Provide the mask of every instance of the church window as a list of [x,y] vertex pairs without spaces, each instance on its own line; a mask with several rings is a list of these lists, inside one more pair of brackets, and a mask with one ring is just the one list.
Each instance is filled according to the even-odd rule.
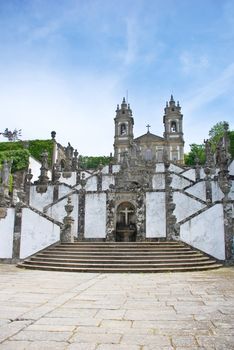
[[175,121],[172,121],[171,123],[171,127],[170,128],[171,132],[177,132],[177,125]]
[[125,124],[121,124],[120,127],[120,135],[126,135],[127,131],[126,129],[126,125]]
[[151,161],[153,157],[152,152],[153,151],[149,148],[147,148],[145,152],[144,157],[146,161]]

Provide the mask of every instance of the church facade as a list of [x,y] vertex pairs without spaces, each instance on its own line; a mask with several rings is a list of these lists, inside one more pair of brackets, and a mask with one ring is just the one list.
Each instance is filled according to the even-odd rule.
[[149,130],[150,126],[147,124],[148,131],[147,133],[134,139],[133,129],[134,127],[134,119],[132,115],[132,111],[129,104],[127,104],[125,98],[123,100],[121,106],[117,105],[116,115],[115,120],[114,154],[116,162],[121,162],[124,152],[127,152],[130,156],[137,153],[141,156],[141,158],[147,161],[162,162],[163,160],[163,154],[167,152],[169,160],[179,164],[183,164],[184,156],[183,120],[183,116],[181,113],[181,109],[179,102],[175,103],[173,96],[171,95],[170,101],[166,103],[166,107],[164,109],[163,124],[164,122],[164,133],[163,137],[153,134]]
[[117,107],[115,119],[114,156],[110,164],[93,171],[81,169],[79,165],[78,153],[69,144],[62,153],[54,137],[54,165],[52,170],[48,169],[47,154],[43,155],[38,178],[34,178],[38,168],[31,163],[31,170],[26,174],[24,183],[16,190],[11,201],[7,196],[6,186],[0,200],[0,240],[5,243],[0,245],[0,259],[23,259],[60,240],[63,242],[84,241],[129,242],[137,241],[180,240],[220,260],[232,260],[234,255],[233,220],[234,187],[233,183],[234,171],[234,163],[229,160],[225,137],[218,157],[214,158],[207,143],[206,148],[206,163],[204,167],[198,164],[190,168],[183,166],[184,149],[183,128],[183,118],[180,105],[171,97],[164,110],[164,134],[162,138],[149,132],[134,139],[133,131],[134,121],[130,107],[123,98],[121,106]]

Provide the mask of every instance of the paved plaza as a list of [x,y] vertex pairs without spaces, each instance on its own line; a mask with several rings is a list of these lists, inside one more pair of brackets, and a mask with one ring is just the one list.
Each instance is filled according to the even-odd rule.
[[167,350],[204,349],[229,350],[234,349],[234,268],[225,268],[204,272],[195,272],[155,274],[119,274],[71,273],[25,270],[19,269],[12,265],[0,265],[0,349],[35,349],[98,350]]

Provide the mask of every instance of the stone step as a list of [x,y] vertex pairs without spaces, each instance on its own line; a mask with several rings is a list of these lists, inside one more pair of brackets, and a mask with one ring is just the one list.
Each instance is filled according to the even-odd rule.
[[107,248],[110,247],[138,247],[136,246],[143,247],[150,247],[154,246],[161,247],[165,246],[166,247],[182,247],[186,246],[183,243],[179,242],[76,242],[76,241],[73,243],[62,243],[61,242],[60,247],[77,247],[75,246],[84,247],[90,247],[92,246],[96,247],[100,247],[102,246]]
[[131,260],[135,259],[139,260],[146,259],[150,260],[155,259],[160,259],[158,260],[167,259],[171,259],[175,258],[180,259],[186,258],[187,259],[194,259],[204,257],[204,255],[200,253],[194,252],[188,252],[185,254],[180,254],[182,253],[176,254],[172,253],[166,255],[162,253],[152,254],[148,253],[148,254],[141,255],[137,255],[133,253],[128,255],[118,254],[120,255],[114,254],[103,254],[99,255],[89,254],[84,255],[82,254],[74,254],[76,253],[71,254],[67,253],[68,254],[50,253],[46,252],[44,253],[39,253],[38,252],[37,257],[42,259],[51,258],[58,258],[65,259],[69,258],[74,259],[72,258],[81,259],[89,259],[87,260],[94,259],[96,260],[101,259],[106,259]]
[[178,272],[195,271],[199,271],[211,269],[216,269],[222,267],[222,264],[217,264],[198,266],[175,266],[171,267],[165,266],[144,268],[140,268],[132,267],[130,270],[129,267],[125,268],[119,268],[113,267],[109,268],[105,267],[104,268],[98,267],[74,267],[58,266],[40,265],[42,264],[35,265],[31,265],[27,263],[19,263],[17,266],[21,268],[35,269],[44,270],[54,271],[71,272],[78,272],[101,273],[147,273],[170,272]]
[[177,247],[167,248],[161,248],[157,247],[147,248],[141,247],[143,248],[139,248],[131,247],[133,248],[125,247],[120,247],[122,248],[114,247],[108,247],[110,248],[102,247],[68,247],[56,247],[55,249],[51,248],[48,250],[54,251],[54,249],[58,251],[65,251],[74,252],[72,251],[87,252],[85,251],[93,252],[97,251],[102,252],[106,251],[111,252],[119,251],[120,252],[134,251],[137,252],[148,252],[146,251],[153,252],[162,251],[166,252],[177,251],[188,251],[191,249],[187,247],[181,247],[175,248]]
[[[191,262],[210,261],[208,257],[203,256],[201,257],[177,258],[178,257],[170,258],[166,257],[163,259],[154,258],[156,259],[149,258],[151,259],[146,259],[143,257],[140,259],[132,258],[134,259],[112,259],[108,258],[102,259],[92,259],[92,263],[99,264],[103,263],[120,264],[128,264],[130,265],[142,263],[140,264],[146,264],[154,262],[162,263],[166,262],[169,263],[182,263]],[[29,261],[36,262],[59,262],[74,263],[78,263],[82,262],[87,264],[91,262],[89,258],[72,258],[66,259],[59,257],[52,258],[50,257],[42,257],[36,256],[38,257],[32,257]]]
[[136,256],[137,258],[146,257],[151,257],[184,256],[201,256],[202,254],[198,252],[192,250],[184,252],[185,251],[171,252],[154,252],[150,251],[146,252],[136,252],[132,251],[120,252],[117,251],[113,252],[114,251],[108,252],[97,252],[99,251],[93,252],[79,252],[81,251],[73,252],[69,252],[65,251],[61,252],[56,250],[57,251],[49,251],[38,253],[38,256],[59,256],[63,257],[74,256],[84,256],[93,258],[98,257],[103,257],[107,256],[124,258],[127,257],[131,257],[129,258]]
[[205,269],[216,268],[222,266],[213,259],[198,251],[193,249],[181,242],[152,242],[148,243],[134,242],[109,243],[99,242],[77,242],[73,244],[58,244],[46,249],[18,264],[19,267],[31,268],[48,270],[82,272],[153,272],[176,271],[192,271],[198,269]]

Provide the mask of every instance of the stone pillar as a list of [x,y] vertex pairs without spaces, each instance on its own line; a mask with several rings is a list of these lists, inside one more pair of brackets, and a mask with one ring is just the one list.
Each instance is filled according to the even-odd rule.
[[112,174],[113,172],[113,160],[112,153],[110,153],[110,157],[109,168],[109,174]]
[[29,206],[30,198],[30,193],[31,181],[33,176],[31,172],[31,169],[28,169],[28,172],[25,177],[25,188],[24,186],[26,196],[25,199],[26,204],[28,204]]
[[232,217],[232,204],[231,200],[228,196],[232,185],[229,174],[228,165],[230,154],[229,156],[227,144],[223,145],[225,146],[220,146],[217,159],[220,170],[218,174],[218,184],[224,195],[223,202],[224,223],[225,241],[225,256],[228,261],[234,260],[234,231]]
[[24,191],[23,185],[21,185],[21,187],[18,192],[17,190],[17,194],[19,201],[16,203],[15,208],[15,215],[14,226],[13,239],[13,243],[12,258],[16,260],[20,259],[20,247],[21,237],[22,217],[22,211],[23,207],[25,207],[26,194]]
[[66,206],[65,204],[65,208],[67,215],[64,217],[63,222],[64,223],[63,227],[60,232],[60,241],[63,243],[74,243],[74,236],[73,229],[74,219],[70,216],[72,211],[73,211],[74,206],[71,203],[71,199],[69,196],[68,199]]
[[234,260],[234,231],[232,215],[232,202],[228,195],[232,186],[232,182],[229,178],[229,173],[227,169],[227,167],[221,167],[221,169],[218,175],[218,180],[219,186],[222,191],[224,195],[224,197],[222,201],[223,205],[224,221],[225,246],[225,257],[227,261],[229,261]]
[[102,173],[103,165],[101,164],[100,163],[98,172],[97,177],[97,191],[102,191],[102,176],[103,178]]
[[200,158],[196,157],[195,162],[195,177],[196,181],[199,181],[201,177],[200,171],[201,173],[201,167],[199,163],[199,159]]
[[165,195],[166,215],[166,236],[167,240],[171,240],[177,238],[179,235],[179,227],[176,223],[177,220],[175,215],[173,213],[175,209],[176,205],[173,202],[173,190],[171,186],[172,178],[170,171],[169,173],[169,169],[170,163],[166,160],[164,161],[165,171]]
[[212,191],[211,178],[210,176],[211,170],[209,166],[205,166],[204,171],[206,176],[205,179],[206,196],[206,202],[208,206],[212,204]]
[[60,167],[58,160],[55,161],[57,162],[53,165],[52,176],[52,183],[54,184],[53,193],[53,201],[57,201],[59,197],[59,180],[61,176]]
[[145,241],[146,237],[145,226],[145,192],[142,188],[137,190],[136,203],[136,226],[137,230],[136,239],[138,241]]
[[78,210],[79,208],[78,217],[78,240],[82,240],[84,239],[85,223],[85,201],[86,193],[84,189],[81,189],[79,192],[79,205]]
[[78,213],[78,240],[82,240],[84,239],[85,225],[85,203],[86,193],[85,188],[86,182],[85,177],[85,173],[82,173],[80,181],[79,181],[82,188],[79,190]]
[[115,240],[115,229],[114,224],[115,224],[114,220],[115,212],[115,194],[109,191],[107,191],[106,202],[106,214],[107,220],[106,225],[107,233],[106,237],[106,241],[109,241],[114,242]]

